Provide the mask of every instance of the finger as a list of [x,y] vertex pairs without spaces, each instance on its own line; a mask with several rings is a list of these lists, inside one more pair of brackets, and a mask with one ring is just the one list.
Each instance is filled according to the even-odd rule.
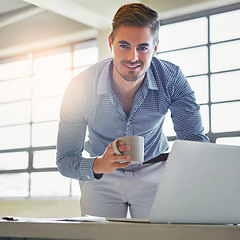
[[[118,141],[117,143],[117,147],[120,152],[122,152],[130,150],[130,146],[125,145],[124,141]],[[113,148],[113,142],[112,142],[108,145],[107,150],[109,154],[115,154],[116,154],[116,153]]]
[[107,153],[111,155],[115,154],[115,152],[112,145],[112,141],[108,146],[106,150]]
[[126,162],[122,163],[115,163],[116,165],[115,164],[116,168],[123,168],[127,167],[132,163],[130,162]]
[[118,150],[121,152],[129,151],[130,150],[130,146],[128,145],[120,145],[122,146],[118,146]]
[[113,149],[113,145],[112,147],[113,143],[112,141],[108,146],[107,149]]
[[112,157],[112,161],[114,162],[129,161],[131,157],[130,155],[114,155],[116,156]]
[[118,141],[117,143],[117,147],[120,152],[122,152],[130,150],[130,146],[129,145],[125,145],[125,142],[123,141]]
[[122,140],[118,141],[117,142],[117,146],[120,146],[125,145],[124,141],[120,141]]

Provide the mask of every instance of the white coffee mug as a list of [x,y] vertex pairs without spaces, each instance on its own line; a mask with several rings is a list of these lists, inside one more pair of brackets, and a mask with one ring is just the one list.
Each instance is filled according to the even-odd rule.
[[[144,138],[141,136],[123,136],[125,137],[120,137],[115,140],[112,145],[114,150],[117,155],[130,155],[131,157],[129,161],[120,161],[123,162],[131,162],[131,164],[139,164],[143,162],[144,160]],[[128,151],[121,152],[118,150],[117,143],[119,141],[123,141],[125,144],[130,146],[130,150]]]

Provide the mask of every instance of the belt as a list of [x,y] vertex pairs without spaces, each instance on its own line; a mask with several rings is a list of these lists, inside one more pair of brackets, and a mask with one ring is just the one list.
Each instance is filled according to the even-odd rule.
[[164,153],[162,154],[161,154],[158,156],[143,163],[143,164],[154,163],[161,162],[162,161],[166,161],[168,157],[169,153]]

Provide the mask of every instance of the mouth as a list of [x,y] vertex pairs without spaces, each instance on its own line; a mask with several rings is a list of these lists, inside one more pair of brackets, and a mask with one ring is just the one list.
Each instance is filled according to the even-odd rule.
[[131,64],[123,63],[123,65],[132,70],[135,69],[139,68],[141,65],[140,63],[135,64]]

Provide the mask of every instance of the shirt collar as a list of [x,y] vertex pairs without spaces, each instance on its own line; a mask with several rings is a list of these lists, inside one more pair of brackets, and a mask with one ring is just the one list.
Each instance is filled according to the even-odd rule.
[[[97,88],[97,94],[107,94],[111,93],[111,83],[112,73],[113,63],[112,65],[113,60],[111,59],[110,58],[106,65],[103,69],[100,75]],[[145,80],[144,80],[147,84],[148,89],[154,90],[158,90],[158,86],[157,85],[156,80],[153,73],[151,69],[151,67],[150,66],[146,73],[145,78]]]
[[97,87],[97,94],[109,94],[111,91],[111,87],[112,69],[112,59],[108,59],[108,61],[104,68],[103,69],[100,75]]
[[157,85],[156,80],[152,71],[151,66],[150,66],[146,73],[145,80],[147,83],[148,89],[154,90],[158,90],[158,86]]

